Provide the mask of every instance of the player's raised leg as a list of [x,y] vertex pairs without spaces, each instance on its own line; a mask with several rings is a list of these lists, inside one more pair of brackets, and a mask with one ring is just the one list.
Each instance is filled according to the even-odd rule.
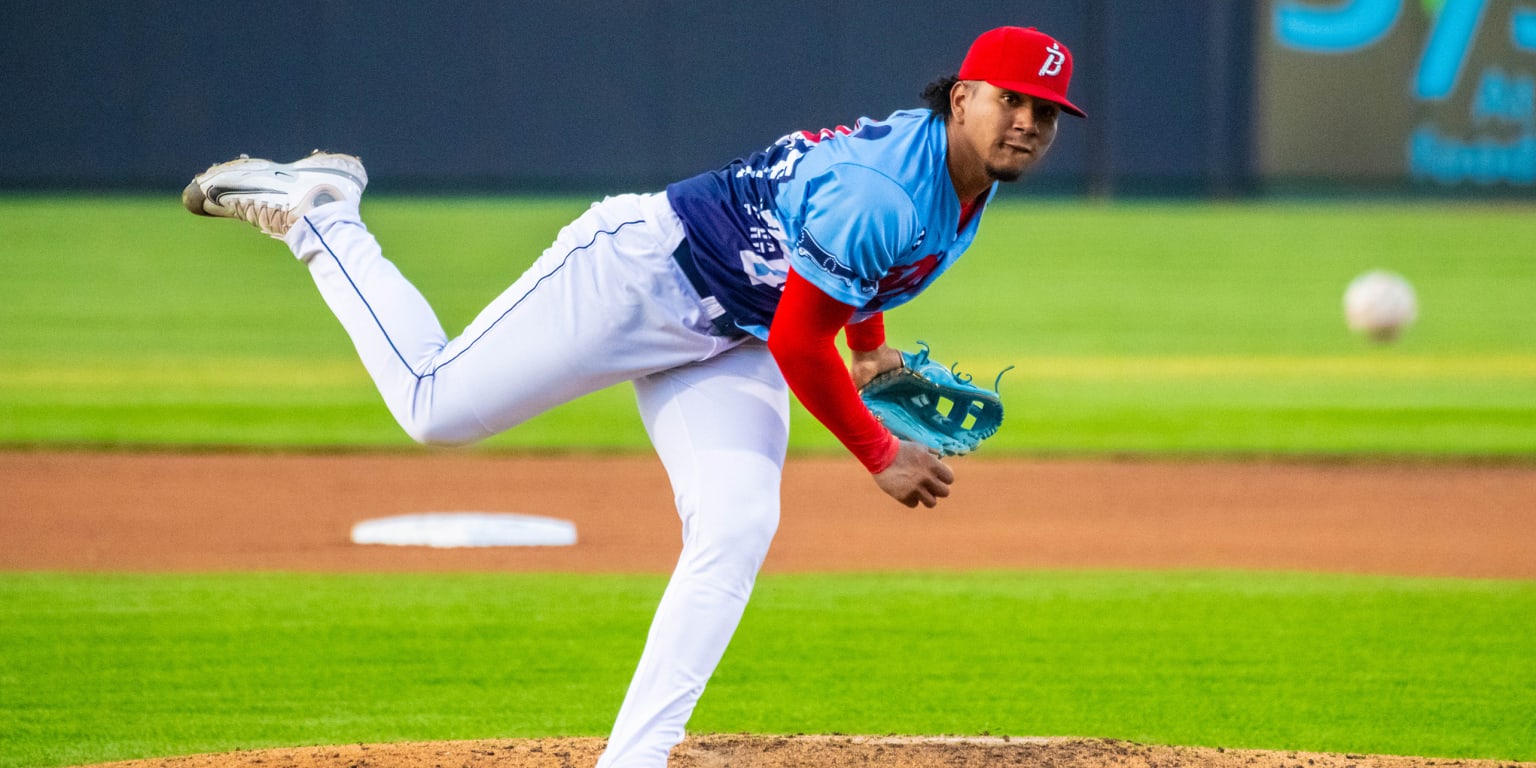
[[[346,330],[393,416],[416,441],[460,445],[493,435],[551,407],[612,384],[712,355],[738,342],[709,335],[707,312],[670,257],[683,232],[663,196],[624,195],[595,205],[559,233],[553,245],[458,337],[450,340],[424,296],[387,260],[358,213],[365,177],[354,157],[318,154],[294,164],[245,159],[217,166],[195,179],[183,198],[196,213],[247,220],[284,241],[308,268],[325,301]],[[338,184],[338,172],[353,165],[354,185]]]
[[683,532],[683,550],[654,617],[638,667],[612,731],[600,768],[664,767],[669,750],[684,738],[685,725],[738,625],[778,524],[781,478],[788,433],[788,390],[769,352],[763,344],[750,343],[707,361],[635,381],[643,421],[672,483]]

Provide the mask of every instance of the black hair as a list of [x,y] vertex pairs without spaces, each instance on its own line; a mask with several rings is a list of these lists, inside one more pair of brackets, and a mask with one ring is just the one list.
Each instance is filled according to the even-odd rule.
[[951,108],[950,95],[953,88],[959,81],[958,75],[949,75],[935,80],[927,85],[922,92],[922,97],[929,109],[937,115],[946,119],[951,116]]

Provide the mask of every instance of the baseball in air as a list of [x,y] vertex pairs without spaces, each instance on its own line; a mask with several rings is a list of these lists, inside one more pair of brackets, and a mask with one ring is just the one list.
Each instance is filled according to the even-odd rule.
[[1415,291],[1409,282],[1399,274],[1384,270],[1372,270],[1360,275],[1350,282],[1344,296],[1345,318],[1349,329],[1376,342],[1387,342],[1395,339],[1416,320],[1418,311]]

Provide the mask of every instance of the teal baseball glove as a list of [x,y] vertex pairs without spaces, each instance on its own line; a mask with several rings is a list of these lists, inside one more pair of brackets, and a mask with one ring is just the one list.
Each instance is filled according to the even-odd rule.
[[996,434],[1003,420],[1003,406],[998,389],[1002,371],[991,391],[974,385],[971,376],[930,361],[928,344],[917,342],[923,348],[917,353],[902,352],[903,366],[877,375],[859,390],[861,398],[874,415],[898,438],[922,444],[943,457],[973,452],[986,439]]

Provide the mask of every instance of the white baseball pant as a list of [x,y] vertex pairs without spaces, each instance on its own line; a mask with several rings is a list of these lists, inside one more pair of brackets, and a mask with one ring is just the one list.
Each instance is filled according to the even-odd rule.
[[556,405],[622,381],[633,381],[644,426],[669,476],[682,525],[683,551],[655,614],[640,661],[598,767],[663,766],[736,629],[778,523],[780,483],[788,432],[788,389],[764,343],[711,335],[707,309],[672,257],[684,230],[662,194],[607,197],[559,232],[554,244],[456,338],[449,340],[424,296],[386,259],[351,201],[321,206],[293,226],[285,239],[298,259],[307,263],[321,294],[348,333],[393,416],[414,439],[429,444],[464,444],[504,431]]

